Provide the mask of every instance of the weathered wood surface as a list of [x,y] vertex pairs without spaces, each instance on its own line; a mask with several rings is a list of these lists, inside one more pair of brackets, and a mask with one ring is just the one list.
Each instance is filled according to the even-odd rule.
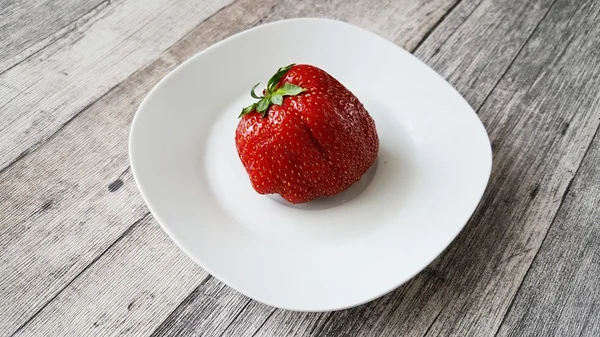
[[[43,313],[37,316],[16,334],[20,336],[136,336],[149,334],[162,322],[164,312],[181,302],[192,289],[208,275],[198,267],[174,246],[165,233],[156,230],[155,223],[149,214],[135,223],[92,264],[75,279],[51,302],[45,307]],[[160,265],[160,272],[156,272],[156,267]]]
[[[41,2],[35,13],[47,13],[44,19],[28,23],[29,2],[0,3],[0,28],[11,37],[0,41],[5,48],[0,61],[0,297],[0,335],[251,336],[470,336],[569,335],[598,336],[598,264],[600,217],[598,213],[598,144],[589,147],[600,123],[600,5],[594,1],[532,0],[527,2],[480,0],[386,1],[228,1],[148,1],[84,2],[72,0],[59,2],[52,8]],[[477,212],[452,246],[423,272],[388,296],[356,308],[333,313],[299,313],[277,310],[248,299],[218,282],[192,263],[167,239],[142,203],[128,168],[127,137],[133,113],[148,90],[168,71],[198,51],[234,33],[264,22],[299,16],[333,17],[365,27],[412,51],[450,81],[479,113],[494,144],[494,166],[490,186]]]
[[1,1],[0,6],[2,17],[0,24],[0,30],[2,34],[2,40],[0,40],[0,73],[38,52],[76,27],[76,22],[80,22],[108,3],[107,1],[98,0],[90,1],[77,1],[65,0],[51,1],[46,0],[33,2],[29,1]]
[[[57,34],[47,46],[0,73],[0,166],[1,170],[40,144],[85,108],[137,70],[153,61],[163,52],[196,26],[200,22],[234,0],[152,0],[121,0],[112,2],[107,1],[97,6]],[[32,2],[24,1],[6,8],[2,15],[2,21],[21,16],[11,11],[26,11]],[[52,2],[48,2],[46,11],[52,11]],[[36,22],[34,17],[30,22]]]
[[600,133],[597,133],[594,141],[588,151],[585,159],[572,183],[564,202],[537,256],[522,285],[498,335],[499,337],[512,336],[600,336],[600,242],[599,222],[600,218]]

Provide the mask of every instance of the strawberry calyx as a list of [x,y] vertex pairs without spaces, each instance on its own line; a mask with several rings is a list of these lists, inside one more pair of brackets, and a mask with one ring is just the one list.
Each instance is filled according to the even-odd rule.
[[279,82],[295,64],[289,64],[291,65],[279,68],[277,72],[270,78],[264,91],[262,96],[258,96],[255,91],[260,82],[253,86],[249,94],[254,98],[259,100],[258,101],[244,108],[238,117],[239,118],[254,111],[261,113],[263,118],[267,117],[268,109],[271,105],[271,104],[282,105],[284,96],[295,96],[307,90],[289,82],[283,83],[278,89],[277,86]]

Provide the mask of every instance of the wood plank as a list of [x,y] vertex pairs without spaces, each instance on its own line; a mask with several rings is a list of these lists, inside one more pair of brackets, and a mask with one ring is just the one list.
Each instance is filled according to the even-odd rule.
[[[226,336],[305,336],[312,335],[314,328],[320,324],[325,317],[317,313],[308,313],[279,310],[249,299],[221,283],[212,277],[209,282],[201,284],[154,332],[152,336]],[[214,290],[218,288],[218,294]]]
[[0,75],[0,87],[8,88],[9,93],[0,97],[0,170],[37,146],[60,128],[85,107],[96,100],[137,70],[150,63],[198,24],[234,0],[151,0],[123,0],[108,3],[70,31],[54,41],[36,55],[20,63]]
[[[168,317],[175,320],[180,324],[168,325],[162,324],[151,334],[154,336],[184,336],[193,335],[195,331],[201,331],[203,335],[211,336],[209,335],[217,336],[221,335],[228,325],[251,301],[247,298],[238,294],[233,290],[220,282],[213,277],[209,277],[206,281],[201,283],[183,302],[190,305],[181,305]],[[193,326],[186,324],[188,322],[194,322]]]
[[[197,27],[150,65],[128,78],[65,125],[42,146],[0,173],[0,190],[8,192],[0,195],[0,271],[0,295],[4,300],[0,302],[0,334],[11,333],[34,317],[31,324],[45,324],[53,321],[57,324],[65,324],[60,313],[71,308],[68,302],[60,304],[66,308],[54,311],[47,309],[48,302],[70,288],[69,284],[92,262],[99,258],[130,225],[145,214],[147,210],[135,187],[128,168],[127,149],[127,137],[132,116],[145,93],[171,69],[200,50],[234,33],[263,22],[279,19],[280,15],[295,16],[327,15],[326,11],[334,9],[341,13],[356,13],[359,9],[341,9],[342,3],[329,3],[324,7],[302,4],[295,8],[292,2],[285,4],[283,12],[277,9],[279,2],[273,0],[257,8],[253,1],[243,0],[221,11]],[[403,20],[395,40],[409,44],[424,25],[433,25],[443,13],[438,11],[451,3],[441,2],[435,5],[427,1],[419,11],[412,11],[410,20]],[[116,287],[111,291],[124,297],[129,296],[130,288]],[[369,23],[378,19],[362,16],[356,21]],[[89,308],[79,306],[72,309],[94,312]],[[408,15],[397,7],[398,18]],[[434,7],[438,17],[428,14]],[[411,25],[415,28],[415,34],[409,34]],[[27,327],[32,329],[39,332],[40,327]],[[115,279],[123,276],[118,273],[114,273]],[[411,1],[407,8],[416,5]],[[165,309],[166,314],[175,308]]]
[[465,98],[477,112],[486,98],[495,87],[500,79],[548,10],[553,1],[475,1],[464,1],[438,26],[433,34],[415,51],[415,55],[433,68],[450,82]]
[[44,0],[42,1],[6,1],[0,2],[0,29],[3,37],[0,41],[0,73],[38,52],[85,21],[108,4],[106,0],[81,1],[75,0]]
[[[123,236],[95,263],[87,269],[62,292],[46,308],[47,313],[53,311],[54,315],[38,315],[27,325],[14,336],[147,336],[164,318],[170,308],[176,305],[208,275],[196,265],[176,247],[149,214],[138,222]],[[62,318],[58,321],[54,321],[57,316]],[[114,289],[122,290],[115,293]]]
[[138,193],[131,173],[128,169],[127,140],[132,115],[149,87],[156,83],[157,78],[176,64],[162,61],[131,78],[133,82],[120,86],[88,109],[64,128],[44,146],[0,175],[0,233],[0,298],[0,335],[12,332],[34,315],[126,231],[129,226],[149,212]]
[[595,140],[588,150],[586,156],[570,187],[569,191],[535,260],[525,279],[497,336],[600,336],[600,248],[600,132],[596,132]]
[[[261,336],[277,335],[332,336],[351,334],[355,336],[488,336],[496,332],[517,289],[555,215],[564,194],[600,121],[598,84],[600,71],[596,59],[599,4],[589,1],[573,7],[568,1],[542,1],[529,3],[485,1],[477,4],[464,1],[446,19],[416,53],[451,81],[479,111],[494,144],[495,164],[490,187],[475,215],[451,247],[428,268],[406,285],[377,301],[355,308],[330,314],[293,314],[277,310],[271,315],[266,307],[248,305],[233,322],[228,322],[224,335]],[[201,334],[204,330],[189,328],[194,321],[170,317],[164,324],[177,332],[177,326],[185,324],[188,336]],[[200,300],[186,300],[184,306],[199,306]]]

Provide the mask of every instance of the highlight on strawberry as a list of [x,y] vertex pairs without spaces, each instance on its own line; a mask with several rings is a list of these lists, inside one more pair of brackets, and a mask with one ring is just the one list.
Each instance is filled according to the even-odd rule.
[[241,161],[249,176],[253,188],[260,194],[279,194],[290,203],[303,203],[322,197],[335,195],[345,190],[360,179],[374,163],[378,154],[379,142],[374,121],[357,97],[331,75],[317,67],[305,64],[292,64],[278,70],[271,78],[260,96],[255,93],[258,84],[251,89],[250,94],[257,101],[242,110],[235,135],[236,148]]

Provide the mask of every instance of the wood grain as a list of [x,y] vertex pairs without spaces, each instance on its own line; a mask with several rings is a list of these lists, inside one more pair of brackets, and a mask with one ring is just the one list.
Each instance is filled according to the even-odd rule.
[[[599,93],[593,89],[599,85],[596,38],[598,26],[598,5],[591,0],[572,7],[568,1],[517,3],[511,1],[471,3],[464,0],[438,27],[416,52],[457,87],[478,111],[488,130],[494,146],[495,165],[490,186],[477,212],[456,241],[441,257],[409,283],[391,294],[364,306],[331,314],[300,314],[276,310],[271,314],[268,307],[248,305],[233,322],[228,322],[224,335],[232,335],[231,330],[246,336],[290,335],[329,336],[349,335],[358,336],[488,336],[496,332],[555,215],[564,194],[600,122]],[[189,328],[194,322],[176,315],[167,320],[157,332],[181,331],[183,336],[200,335],[203,331],[200,325],[197,330]],[[202,300],[187,299],[178,311],[187,315],[201,307]],[[577,34],[583,30],[590,34]]]
[[149,214],[137,222],[111,246],[107,253],[103,255],[77,278],[46,307],[43,313],[37,316],[14,336],[140,336],[147,335],[163,320],[169,309],[181,301],[207,274],[182,253],[158,226]]
[[[303,3],[295,8],[291,2],[278,9],[279,2],[271,1],[258,8],[250,1],[241,1],[224,9],[198,26],[156,60],[113,88],[99,100],[76,113],[76,117],[61,127],[43,145],[24,156],[0,173],[0,190],[9,192],[0,195],[0,252],[0,296],[4,299],[0,304],[0,334],[9,334],[22,327],[21,331],[63,331],[66,317],[62,314],[74,308],[73,297],[60,301],[58,306],[50,306],[61,298],[60,294],[71,291],[74,281],[104,254],[109,254],[113,243],[120,238],[130,225],[145,215],[147,211],[135,187],[128,168],[127,151],[127,138],[131,119],[145,93],[171,69],[198,51],[234,33],[261,23],[278,19],[282,16],[326,16],[329,10],[336,10],[340,17],[354,18],[356,22],[376,22],[378,18],[365,16],[360,7],[346,7],[340,2],[310,5]],[[396,18],[407,18],[395,26],[397,36],[389,36],[404,45],[414,43],[415,35],[425,33],[423,25],[433,26],[443,14],[442,9],[451,6],[450,2],[422,3],[419,7],[412,2],[405,4],[406,8],[421,8],[403,12],[403,2],[394,7],[386,3],[380,5],[393,10]],[[97,294],[101,300],[103,295],[110,296],[110,300],[129,297],[131,289],[126,287],[113,287],[110,294]],[[95,302],[79,303],[75,308],[98,319],[106,313],[94,310]],[[117,272],[105,276],[110,284],[128,283],[122,274]],[[175,306],[160,313],[149,313],[158,317],[173,310]],[[149,283],[147,291],[165,286]],[[159,274],[164,267],[156,264],[154,271]],[[41,327],[53,323],[62,327]],[[83,31],[84,39],[92,33]],[[377,12],[387,18],[389,13]]]
[[487,97],[496,86],[500,78],[507,70],[513,61],[551,6],[553,0],[517,1],[464,1],[438,26],[433,34],[415,50],[415,55],[432,67],[448,80],[465,98],[477,112]]
[[[178,320],[180,324],[168,325],[163,324],[156,329],[152,335],[172,336],[193,335],[195,331],[208,336],[218,336],[222,334],[230,322],[234,320],[247,306],[250,302],[250,300],[238,294],[233,290],[217,280],[213,277],[209,277],[196,288],[182,303],[186,303],[186,305],[180,305],[169,317]],[[187,322],[196,322],[188,326]]]
[[154,85],[158,76],[174,65],[174,63],[156,62],[153,67],[145,69],[144,76],[131,76],[132,82],[117,87],[65,127],[42,147],[0,175],[0,190],[5,192],[0,197],[0,277],[0,332],[13,331],[35,314],[100,255],[134,223],[148,212],[139,195],[132,176],[128,168],[127,139],[132,115],[147,89]]
[[569,191],[539,252],[521,287],[511,308],[497,336],[600,336],[600,252],[600,133],[596,133],[595,140],[587,151],[587,155],[571,185]]
[[234,0],[191,0],[123,0],[112,2],[90,14],[70,31],[54,41],[38,53],[0,74],[0,87],[4,88],[0,101],[0,170],[32,150],[85,108],[136,71],[151,62],[202,21]]
[[22,61],[35,54],[66,34],[107,5],[108,1],[102,0],[86,1],[68,0],[44,1],[1,1],[0,6],[0,29],[2,36],[0,43],[0,74]]

